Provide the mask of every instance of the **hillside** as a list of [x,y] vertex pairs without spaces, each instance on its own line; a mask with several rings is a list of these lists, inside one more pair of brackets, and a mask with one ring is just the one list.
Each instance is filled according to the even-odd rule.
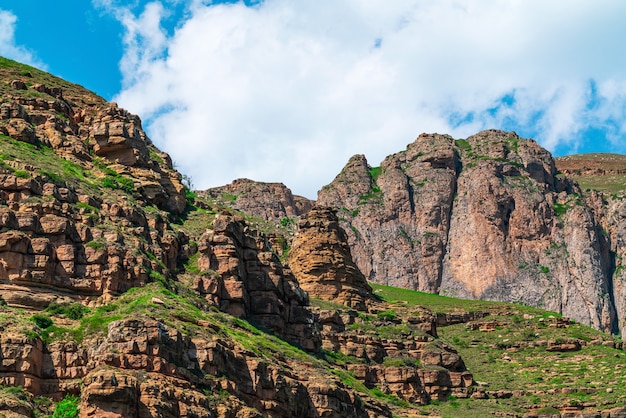
[[[0,338],[0,416],[15,417],[69,416],[94,417],[363,417],[458,416],[522,415],[576,411],[611,417],[623,416],[626,391],[620,371],[624,355],[621,340],[555,314],[518,305],[462,300],[368,284],[352,254],[343,212],[325,208],[309,208],[310,202],[294,197],[282,185],[237,182],[229,189],[197,194],[185,187],[169,156],[150,143],[138,117],[77,86],[13,61],[0,59]],[[238,210],[234,201],[249,193],[279,193],[285,201],[253,216]]]
[[555,159],[557,169],[562,173],[573,179],[579,183],[583,191],[588,191],[595,190],[609,194],[615,194],[623,192],[626,188],[626,156],[617,154],[591,153],[593,154],[584,154],[561,157]]

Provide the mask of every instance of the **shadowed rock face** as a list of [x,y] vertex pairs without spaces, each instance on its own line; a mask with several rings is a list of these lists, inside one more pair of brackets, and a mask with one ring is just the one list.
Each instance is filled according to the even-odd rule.
[[335,302],[361,310],[365,310],[368,302],[374,300],[371,287],[352,259],[346,233],[339,225],[336,214],[333,210],[328,208],[316,207],[310,211],[299,221],[297,233],[289,253],[289,264],[301,287],[312,297]]
[[551,155],[533,141],[520,138],[514,133],[491,130],[457,141],[448,136],[423,134],[404,151],[387,157],[378,168],[371,168],[363,156],[352,157],[341,173],[318,193],[318,204],[337,208],[340,223],[347,233],[354,260],[369,280],[379,283],[460,297],[519,302],[556,311],[602,330],[616,330],[618,322],[626,313],[613,304],[612,268],[608,245],[598,222],[600,215],[586,204],[577,186],[566,179],[558,179]]
[[199,240],[199,253],[198,266],[202,274],[195,277],[193,287],[196,291],[225,312],[237,317],[250,319],[287,340],[309,351],[317,352],[321,345],[320,337],[315,327],[312,313],[305,309],[309,302],[308,298],[289,269],[283,266],[277,256],[272,252],[268,239],[261,234],[247,227],[243,220],[221,215],[214,223],[213,229],[206,232]]

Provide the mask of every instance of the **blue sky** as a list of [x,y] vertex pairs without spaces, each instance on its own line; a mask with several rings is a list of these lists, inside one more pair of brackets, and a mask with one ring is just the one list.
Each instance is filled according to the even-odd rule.
[[394,0],[268,0],[251,2],[191,0],[133,1],[101,0],[69,0],[58,2],[0,0],[0,55],[32,64],[87,88],[141,116],[152,141],[171,154],[179,169],[192,177],[197,189],[225,184],[239,177],[283,182],[297,193],[314,198],[318,189],[332,180],[352,154],[363,153],[374,166],[389,154],[400,151],[422,132],[448,133],[461,139],[488,127],[517,131],[521,136],[533,138],[557,155],[581,152],[626,152],[626,16],[626,2],[615,0],[586,1],[566,0]]

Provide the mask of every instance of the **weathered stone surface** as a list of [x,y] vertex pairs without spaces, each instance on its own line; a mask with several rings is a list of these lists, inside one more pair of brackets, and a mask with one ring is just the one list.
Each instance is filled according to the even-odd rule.
[[[387,157],[379,168],[371,168],[363,156],[354,156],[334,181],[319,192],[318,203],[338,210],[341,225],[347,233],[354,260],[370,281],[459,297],[519,302],[560,312],[576,320],[606,331],[615,331],[625,308],[611,296],[611,263],[607,239],[600,233],[599,214],[584,202],[576,185],[566,179],[557,178],[555,166],[550,154],[533,141],[520,138],[514,133],[490,130],[457,142],[448,136],[423,134],[404,151]],[[616,293],[622,291],[617,279]]]
[[[420,318],[413,317],[408,319],[406,326],[411,332],[399,338],[383,338],[358,331],[361,325],[365,325],[368,320],[352,310],[343,312],[318,310],[316,316],[322,327],[323,348],[363,360],[362,364],[350,364],[347,369],[358,379],[367,385],[380,387],[387,393],[416,404],[426,404],[434,400],[444,400],[451,395],[461,398],[469,397],[474,383],[472,375],[466,371],[465,364],[453,348],[434,339],[436,335],[436,315],[428,311]],[[367,325],[378,327],[405,325],[401,322],[392,324],[382,320]],[[430,333],[422,334],[426,328]],[[348,326],[355,330],[350,332]]]
[[301,287],[313,297],[338,303],[364,311],[367,307],[367,303],[374,300],[370,287],[363,275],[352,259],[346,233],[339,225],[335,211],[329,208],[316,207],[308,212],[298,223],[298,229],[289,254],[289,264]]
[[266,237],[249,228],[242,219],[237,219],[221,214],[214,222],[213,229],[206,232],[198,241],[198,249],[201,255],[198,261],[198,266],[202,273],[194,279],[194,288],[222,310],[235,316],[254,320],[291,342],[311,351],[318,351],[321,341],[313,323],[312,314],[304,308],[308,303],[308,296],[301,288],[290,270],[284,267],[272,250]]
[[423,135],[403,152],[387,157],[378,170],[372,170],[363,156],[354,156],[333,182],[318,193],[318,204],[336,208],[348,235],[354,259],[368,280],[403,287],[432,292],[438,291],[449,225],[456,176],[459,163],[451,138],[443,135]]
[[283,183],[269,183],[257,182],[247,179],[237,179],[228,185],[199,192],[199,194],[221,199],[232,207],[255,216],[269,221],[278,222],[287,217],[291,218],[303,215],[313,207],[313,202],[301,196],[294,196],[291,191]]

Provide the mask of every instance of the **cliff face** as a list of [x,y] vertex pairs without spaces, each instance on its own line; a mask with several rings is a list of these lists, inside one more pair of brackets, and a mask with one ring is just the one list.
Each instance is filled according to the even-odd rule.
[[598,220],[601,216],[585,202],[576,184],[556,176],[556,169],[550,154],[533,141],[520,138],[514,133],[486,130],[463,141],[440,135],[422,135],[404,151],[386,158],[379,167],[371,168],[363,156],[354,156],[334,181],[318,193],[318,204],[337,208],[342,225],[347,232],[355,261],[370,281],[459,297],[518,302],[556,311],[602,330],[615,331],[626,313],[613,302],[613,266],[608,244]]
[[169,156],[156,150],[143,132],[139,118],[71,84],[50,77],[51,86],[37,83],[27,87],[28,75],[3,86],[3,101],[0,105],[0,280],[0,297],[13,306],[44,308],[52,301],[64,302],[79,301],[88,304],[100,304],[130,288],[148,283],[150,272],[165,273],[176,268],[181,247],[185,240],[169,228],[162,216],[147,208],[162,209],[177,216],[185,209],[186,199],[180,174],[173,169]]

